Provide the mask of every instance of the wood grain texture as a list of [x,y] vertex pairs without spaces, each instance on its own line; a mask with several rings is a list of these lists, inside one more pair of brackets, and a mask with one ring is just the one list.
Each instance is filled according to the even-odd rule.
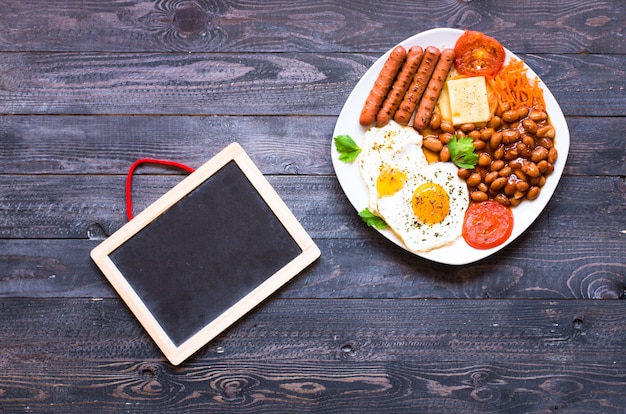
[[[198,352],[186,365],[174,368],[165,362],[118,300],[71,300],[47,299],[27,304],[18,299],[1,299],[4,317],[0,323],[3,330],[12,329],[11,339],[1,338],[4,370],[0,371],[0,387],[4,390],[2,402],[4,410],[67,411],[96,409],[100,412],[132,411],[145,412],[273,412],[287,410],[301,412],[359,412],[366,410],[449,412],[483,412],[616,411],[626,401],[622,392],[626,382],[623,324],[625,316],[624,302],[590,301],[495,301],[365,300],[277,300],[261,305],[229,331]],[[603,348],[602,356],[595,353],[598,346]],[[514,305],[515,314],[506,310]],[[97,393],[98,401],[90,400]]]
[[[0,184],[0,235],[4,238],[87,238],[90,225],[97,224],[109,236],[127,221],[124,200],[125,180],[119,176],[66,175],[24,176],[6,176]],[[585,237],[589,240],[602,240],[621,239],[620,231],[626,228],[626,187],[621,177],[566,176],[561,178],[548,210],[531,230],[552,238],[574,238]],[[335,177],[325,176],[281,176],[267,176],[270,183],[312,236],[318,238],[341,238],[370,237],[374,231],[365,226],[345,197]],[[133,204],[135,212],[141,211],[182,180],[183,176],[170,174],[163,176],[146,175],[134,178]],[[607,213],[611,220],[587,220],[588,217],[604,217]],[[570,198],[571,193],[587,195],[574,199]]]
[[508,48],[524,53],[625,53],[624,3],[619,0],[605,0],[591,3],[585,0],[533,1],[509,3],[504,8],[499,0],[470,1],[462,0],[423,0],[417,8],[414,2],[406,0],[385,2],[385,8],[365,0],[345,2],[331,1],[317,2],[280,0],[269,3],[259,2],[208,0],[163,0],[153,1],[143,0],[106,2],[73,0],[61,3],[35,0],[7,2],[0,18],[0,26],[6,28],[0,38],[0,48],[4,51],[108,51],[134,52],[177,51],[280,52],[316,50],[326,52],[384,52],[396,43],[419,32],[437,27],[467,28],[485,32],[501,40]]
[[[283,298],[351,299],[358,298],[383,299],[405,298],[503,299],[623,299],[626,291],[626,266],[623,261],[623,241],[617,239],[602,241],[581,239],[570,243],[537,235],[532,227],[531,233],[492,257],[477,263],[461,267],[446,266],[421,259],[391,244],[381,236],[364,239],[315,239],[322,252],[321,258],[299,275],[277,294]],[[89,258],[89,253],[102,239],[95,238],[89,241],[76,239],[18,240],[0,240],[0,297],[77,297],[114,298],[116,294]],[[602,253],[594,246],[602,242]],[[556,246],[552,251],[544,247],[551,244]],[[91,237],[99,237],[92,228]]]
[[[245,116],[290,114],[295,115],[338,115],[347,97],[363,74],[380,55],[302,53],[260,54],[156,53],[17,53],[0,54],[0,114],[150,114],[237,115]],[[520,55],[552,91],[566,116],[624,116],[623,95],[626,84],[626,55],[558,55],[540,56]]]

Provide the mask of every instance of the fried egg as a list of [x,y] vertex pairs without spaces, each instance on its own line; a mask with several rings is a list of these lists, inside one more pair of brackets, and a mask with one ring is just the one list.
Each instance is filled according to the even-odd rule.
[[426,158],[422,149],[422,136],[414,128],[401,125],[393,121],[382,127],[373,127],[366,130],[359,161],[359,168],[368,190],[368,209],[375,215],[378,211],[378,202],[380,198],[392,195],[401,190],[412,173],[421,169],[428,165]]
[[409,250],[415,252],[425,252],[454,242],[462,233],[462,228],[465,212],[469,203],[469,197],[466,183],[458,177],[458,169],[454,164],[447,162],[436,162],[408,175],[402,188],[393,194],[379,198],[377,203],[378,213]]

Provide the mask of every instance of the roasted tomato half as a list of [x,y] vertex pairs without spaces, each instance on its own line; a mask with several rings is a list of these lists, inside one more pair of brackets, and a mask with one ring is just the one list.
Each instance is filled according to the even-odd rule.
[[503,46],[495,39],[480,32],[467,30],[460,36],[455,45],[455,59],[454,64],[457,71],[461,74],[467,76],[481,76],[492,77],[496,75],[503,65],[505,58],[505,51]]
[[468,245],[477,249],[487,249],[498,246],[503,243],[511,236],[514,223],[513,214],[510,208],[504,206],[492,200],[471,204],[466,213],[462,231],[462,235]]

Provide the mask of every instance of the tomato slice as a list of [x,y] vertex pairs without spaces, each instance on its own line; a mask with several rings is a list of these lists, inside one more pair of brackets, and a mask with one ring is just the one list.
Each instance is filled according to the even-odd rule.
[[463,237],[469,246],[479,249],[487,249],[498,246],[506,241],[512,233],[514,221],[511,209],[492,200],[471,204],[466,213],[463,226],[462,233]]
[[492,77],[496,75],[503,65],[505,58],[505,51],[503,46],[495,39],[480,32],[466,30],[459,38],[455,45],[455,57],[454,66],[459,73],[466,76],[481,76]]

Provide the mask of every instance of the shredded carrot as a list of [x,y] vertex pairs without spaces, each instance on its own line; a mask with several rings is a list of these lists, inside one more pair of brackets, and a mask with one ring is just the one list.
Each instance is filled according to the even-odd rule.
[[540,107],[545,109],[545,104],[543,96],[543,91],[540,87],[538,78],[532,80],[527,77],[527,68],[522,60],[513,59],[501,68],[494,78],[487,79],[492,87],[499,96],[500,104],[513,109],[524,105],[528,107]]

